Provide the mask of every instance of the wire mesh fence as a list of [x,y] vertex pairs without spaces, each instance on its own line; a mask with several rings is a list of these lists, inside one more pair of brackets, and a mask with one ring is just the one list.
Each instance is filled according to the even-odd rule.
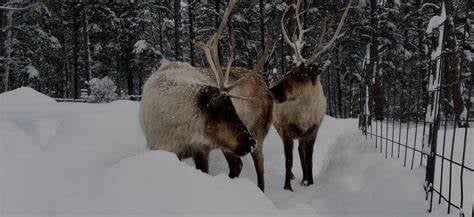
[[431,59],[418,71],[418,75],[414,75],[415,80],[407,81],[405,77],[397,75],[384,74],[382,79],[383,95],[383,116],[374,115],[376,101],[372,92],[372,79],[368,79],[361,85],[359,98],[360,104],[359,126],[365,136],[374,141],[375,148],[387,158],[397,158],[401,160],[403,166],[411,169],[422,168],[426,170],[424,187],[429,205],[428,209],[430,213],[434,208],[434,204],[446,204],[447,213],[452,213],[456,210],[463,216],[474,213],[472,204],[465,202],[471,200],[473,190],[474,164],[472,155],[474,147],[474,110],[472,106],[474,95],[474,79],[468,68],[461,68],[461,74],[469,76],[463,78],[459,76],[458,81],[463,84],[462,89],[464,109],[461,114],[455,111],[450,90],[451,85],[446,82],[444,67],[443,54]]

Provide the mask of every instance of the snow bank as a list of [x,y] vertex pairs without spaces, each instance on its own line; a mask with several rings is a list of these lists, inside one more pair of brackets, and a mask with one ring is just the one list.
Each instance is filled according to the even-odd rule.
[[191,214],[195,213],[216,214],[272,214],[277,210],[272,202],[260,191],[256,189],[254,184],[247,179],[239,179],[231,180],[224,174],[213,177],[199,171],[178,160],[174,154],[160,151],[153,151],[125,159],[107,170],[103,178],[100,196],[92,202],[93,206],[88,213],[127,214],[141,214],[145,215],[166,214]]
[[27,87],[22,87],[17,89],[7,92],[0,94],[0,105],[5,108],[6,107],[12,107],[33,106],[49,106],[57,103],[55,100],[31,88]]
[[[277,215],[281,216],[312,215],[407,216],[426,216],[427,205],[422,187],[424,176],[422,167],[415,170],[402,169],[400,159],[387,160],[362,136],[357,128],[357,120],[326,117],[319,131],[313,158],[314,165],[315,185],[304,187],[299,184],[302,174],[295,141],[293,171],[295,178],[292,182],[294,192],[283,191],[285,167],[282,142],[275,130],[271,129],[264,145],[266,190],[264,195],[256,185],[257,180],[251,156],[245,156],[241,178],[229,180],[227,164],[221,152],[216,149],[210,153],[210,176],[195,169],[191,161],[180,162],[173,154],[160,151],[147,151],[138,120],[138,103],[124,100],[104,104],[58,103],[28,87],[1,94],[0,126],[1,170],[0,194],[1,216],[21,215],[38,216],[145,216],[184,215]],[[439,214],[444,214],[445,209],[437,208]]]
[[[0,120],[6,120],[10,122],[8,126],[2,121],[0,125],[0,134],[3,138],[20,139],[18,138],[26,139],[30,143],[38,148],[44,149],[56,132],[57,128],[59,127],[60,121],[55,119],[42,117],[36,115],[45,112],[52,112],[57,105],[57,102],[53,99],[35,90],[28,87],[24,87],[0,94]],[[16,132],[11,130],[16,127],[20,128],[22,132],[29,137],[26,138],[15,136]],[[1,143],[5,140],[0,140]],[[20,144],[25,145],[25,142]],[[11,122],[15,123],[13,126]]]
[[[276,212],[275,206],[264,194],[260,192],[255,184],[247,179],[230,180],[225,174],[214,177],[204,174],[180,161],[170,153],[146,151],[145,142],[138,123],[138,102],[118,101],[106,104],[57,103],[30,89],[23,89],[2,94],[2,103],[11,109],[1,111],[0,128],[1,164],[1,215],[30,215],[34,216],[69,215],[87,216],[108,214],[112,215],[147,216],[170,213],[175,214],[215,213],[244,214],[254,213],[269,214]],[[37,143],[41,136],[48,137],[46,144],[40,147]],[[38,109],[30,104],[26,106],[29,102],[44,105]],[[47,123],[58,121],[58,126]],[[27,106],[22,109],[14,107]]]

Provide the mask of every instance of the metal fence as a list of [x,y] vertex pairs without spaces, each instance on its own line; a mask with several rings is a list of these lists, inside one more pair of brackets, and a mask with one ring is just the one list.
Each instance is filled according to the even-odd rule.
[[[374,100],[371,93],[370,82],[361,85],[360,98],[360,104],[359,127],[367,138],[373,140],[375,147],[387,158],[397,158],[401,160],[404,167],[426,169],[424,187],[426,194],[426,199],[429,203],[428,213],[434,209],[434,204],[445,204],[448,214],[456,210],[461,216],[465,216],[468,212],[474,213],[473,204],[467,204],[471,197],[474,173],[474,160],[472,155],[474,147],[474,124],[472,102],[474,95],[474,76],[470,74],[470,78],[462,80],[464,86],[463,98],[466,109],[463,113],[461,121],[456,121],[454,110],[448,99],[449,84],[445,84],[443,69],[443,56],[440,56],[426,64],[424,78],[420,71],[419,79],[414,82],[406,82],[403,77],[395,75],[383,75],[382,84],[384,92],[383,118],[376,118],[374,114]],[[469,69],[461,67],[461,72],[468,73]]]
[[[53,98],[58,102],[65,102],[82,103],[88,103],[88,101],[83,97],[77,99],[71,98]],[[141,99],[141,95],[125,95],[127,96],[122,96],[117,98],[117,100],[125,100],[140,101]]]

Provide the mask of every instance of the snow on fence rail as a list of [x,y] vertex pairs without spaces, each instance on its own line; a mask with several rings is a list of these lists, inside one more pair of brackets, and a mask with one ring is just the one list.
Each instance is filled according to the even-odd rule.
[[[58,102],[78,102],[82,103],[87,102],[85,98],[80,98],[76,99],[72,98],[53,98]],[[117,99],[125,100],[140,101],[141,99],[141,95],[126,95],[128,96],[120,97]]]
[[[395,76],[385,75],[387,85],[383,85],[385,94],[384,100],[391,103],[384,103],[383,119],[377,118],[373,115],[374,107],[374,100],[372,94],[364,94],[370,90],[370,79],[361,87],[360,102],[359,127],[366,138],[374,141],[375,147],[387,158],[398,158],[403,162],[403,166],[412,169],[418,165],[426,168],[426,174],[424,186],[426,194],[426,199],[429,203],[428,213],[438,208],[433,206],[437,204],[446,204],[447,214],[452,213],[453,209],[457,209],[460,216],[474,216],[474,205],[465,201],[474,197],[472,184],[474,180],[474,160],[472,155],[474,147],[474,119],[469,112],[464,112],[460,115],[456,114],[448,98],[450,85],[443,85],[444,73],[441,73],[444,66],[443,53],[428,61],[427,72],[420,71],[419,79],[415,84],[406,82]],[[465,111],[470,111],[473,104],[467,101],[473,97],[474,75],[467,69],[461,69],[463,73],[470,73],[470,78],[464,82],[468,96],[464,99]],[[429,75],[429,83],[425,83],[422,73]]]

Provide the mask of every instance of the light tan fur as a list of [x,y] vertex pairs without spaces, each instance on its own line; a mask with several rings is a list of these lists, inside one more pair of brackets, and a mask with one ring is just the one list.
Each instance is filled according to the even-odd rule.
[[313,82],[310,77],[295,82],[295,78],[290,75],[284,81],[284,90],[285,101],[274,104],[273,113],[273,123],[284,144],[285,160],[285,165],[286,171],[284,189],[292,190],[291,181],[294,177],[292,172],[293,158],[293,140],[298,139],[298,149],[303,172],[303,178],[301,182],[304,186],[313,184],[312,165],[312,159],[315,141],[320,127],[326,112],[327,103],[319,77],[318,75]]
[[189,104],[195,101],[194,98],[201,87],[207,83],[212,83],[212,80],[207,77],[202,75],[193,67],[187,63],[181,62],[170,62],[164,64],[154,73],[150,77],[144,85],[139,114],[141,126],[146,138],[147,145],[150,149],[157,150],[164,150],[177,153],[183,150],[183,145],[192,145],[197,146],[201,144],[210,144],[210,140],[199,133],[204,130],[205,124],[205,120],[197,107]]
[[312,85],[310,81],[302,85],[296,86],[288,98],[288,100],[282,103],[275,103],[273,110],[273,124],[277,130],[282,131],[284,126],[290,124],[296,124],[306,130],[315,125],[320,126],[321,122],[322,122],[326,112],[327,103],[319,77],[318,77],[315,85]]
[[[196,104],[196,97],[200,89],[210,84],[215,85],[212,77],[202,73],[200,69],[193,67],[187,63],[179,62],[171,62],[163,65],[154,73],[150,77],[145,83],[139,112],[141,126],[146,138],[147,146],[153,150],[163,150],[176,153],[180,158],[193,157],[201,150],[207,151],[213,148],[219,147],[231,151],[239,145],[233,133],[222,123],[218,123],[214,126],[207,125],[207,118]],[[214,127],[219,130],[211,136],[203,132],[209,131],[209,127]]]

